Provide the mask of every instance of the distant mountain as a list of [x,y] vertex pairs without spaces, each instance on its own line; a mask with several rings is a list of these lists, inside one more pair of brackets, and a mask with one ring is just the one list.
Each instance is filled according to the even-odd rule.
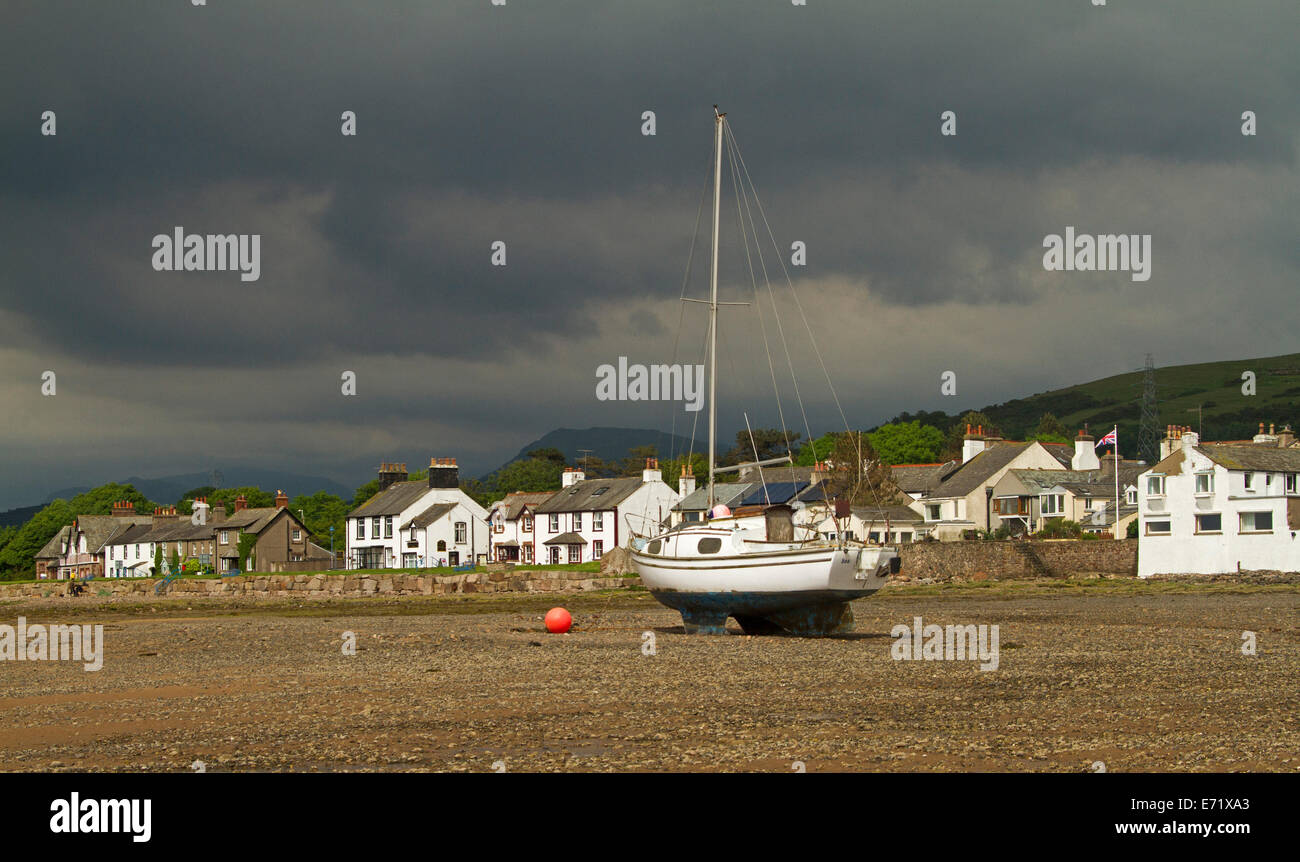
[[[1300,354],[1155,368],[1158,433],[1162,435],[1166,424],[1189,426],[1208,441],[1250,439],[1258,430],[1259,423],[1275,424],[1279,431],[1285,423],[1300,431]],[[1143,372],[1135,371],[978,408],[998,425],[1004,436],[1018,440],[1034,432],[1043,413],[1053,413],[1073,434],[1086,423],[1091,434],[1099,437],[1118,424],[1122,452],[1126,456],[1136,456],[1142,408]],[[938,426],[957,422],[961,414],[922,413],[901,415],[900,419],[915,419]],[[1243,372],[1254,373],[1255,395],[1243,394]]]
[[[626,457],[633,448],[648,445],[657,446],[660,456],[666,459],[689,450],[692,446],[689,438],[656,430],[613,427],[595,427],[584,429],[558,428],[521,448],[518,454],[501,465],[501,467],[527,458],[527,453],[540,448],[554,448],[563,453],[570,464],[577,464],[585,453],[608,461],[616,461]],[[696,452],[702,448],[698,440],[695,445]],[[487,478],[494,470],[482,477]]]
[[44,507],[42,505],[29,506],[14,508],[6,511],[0,512],[0,527],[9,526],[19,526],[25,523]]
[[[322,490],[350,500],[355,489],[348,488],[331,479],[277,470],[254,468],[232,468],[232,469],[150,478],[134,476],[120,480],[120,484],[131,484],[148,498],[161,504],[176,502],[185,492],[198,487],[215,484],[221,487],[257,487],[270,492],[283,489],[290,497],[300,494],[312,494]],[[45,501],[47,503],[57,498],[69,499],[90,489],[90,486],[61,489],[50,494]]]

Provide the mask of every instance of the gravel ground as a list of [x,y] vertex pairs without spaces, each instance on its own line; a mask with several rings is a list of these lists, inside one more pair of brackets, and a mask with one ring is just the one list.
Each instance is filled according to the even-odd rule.
[[[190,770],[201,760],[208,771],[298,770],[611,771],[646,770],[1097,771],[1186,770],[1300,771],[1300,588],[1234,592],[1184,587],[1110,594],[1044,588],[999,587],[931,592],[904,587],[855,603],[856,633],[835,639],[683,635],[679,617],[642,593],[595,596],[378,600],[110,606],[73,599],[5,603],[0,622],[103,622],[107,653],[102,670],[90,674],[71,662],[0,662],[0,770]],[[999,625],[1000,668],[983,673],[973,661],[892,661],[890,629],[919,615],[925,623]],[[555,600],[574,610],[577,628],[568,635],[546,635],[540,617]],[[1242,655],[1242,631],[1257,632],[1258,655]],[[343,655],[343,632],[356,633],[356,656]],[[644,632],[653,632],[656,655],[643,654]]]

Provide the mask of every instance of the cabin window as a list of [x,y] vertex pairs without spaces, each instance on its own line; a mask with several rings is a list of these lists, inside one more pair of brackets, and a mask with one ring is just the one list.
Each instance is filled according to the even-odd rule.
[[1222,530],[1222,518],[1221,514],[1200,514],[1196,515],[1196,533],[1220,533]]
[[1242,512],[1239,515],[1240,520],[1239,533],[1271,533],[1273,528],[1273,512]]
[[647,547],[647,554],[657,555],[660,553],[662,545],[662,541],[657,539],[652,541],[651,541]]
[[699,554],[713,554],[718,552],[721,548],[722,542],[720,537],[706,537],[699,540],[697,548]]

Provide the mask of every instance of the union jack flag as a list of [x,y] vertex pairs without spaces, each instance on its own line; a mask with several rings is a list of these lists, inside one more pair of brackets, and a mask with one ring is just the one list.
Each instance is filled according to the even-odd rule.
[[1114,429],[1094,444],[1096,449],[1104,445],[1117,445],[1117,429]]

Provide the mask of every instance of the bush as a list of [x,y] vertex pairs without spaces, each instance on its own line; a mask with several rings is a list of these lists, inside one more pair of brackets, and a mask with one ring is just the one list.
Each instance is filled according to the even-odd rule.
[[1126,538],[1138,538],[1138,524],[1137,519],[1129,523],[1126,529]]
[[1042,529],[1034,535],[1038,539],[1078,539],[1082,532],[1080,525],[1076,522],[1065,519],[1053,519],[1046,522]]

